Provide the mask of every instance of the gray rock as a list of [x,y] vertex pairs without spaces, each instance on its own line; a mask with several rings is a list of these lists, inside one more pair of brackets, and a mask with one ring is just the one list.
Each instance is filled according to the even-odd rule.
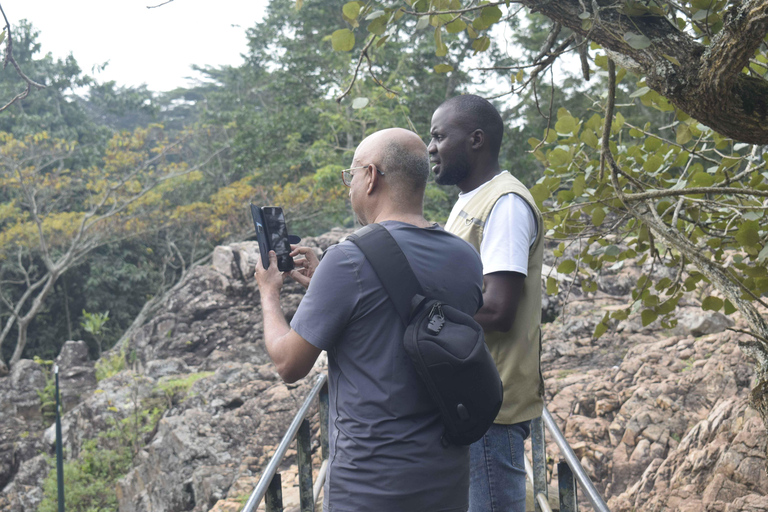
[[190,373],[190,369],[186,363],[180,358],[167,358],[169,359],[155,360],[151,361],[146,365],[145,374],[147,376],[154,379],[158,379],[166,376]]
[[693,336],[697,337],[709,334],[719,333],[724,331],[728,328],[733,326],[735,323],[732,319],[719,312],[714,312],[699,310],[694,312],[688,311],[682,315],[681,322]]
[[66,341],[56,361],[59,368],[62,413],[73,409],[84,398],[96,389],[96,380],[94,362],[89,360],[88,349],[84,341]]

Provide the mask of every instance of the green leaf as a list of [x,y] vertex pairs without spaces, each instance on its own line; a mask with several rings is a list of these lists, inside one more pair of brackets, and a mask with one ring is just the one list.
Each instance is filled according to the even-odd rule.
[[626,42],[634,49],[641,50],[649,47],[652,43],[650,39],[647,36],[629,31],[625,33],[623,37]]
[[558,147],[551,151],[548,155],[548,159],[551,165],[558,167],[568,164],[571,160],[570,154],[564,150]]
[[472,22],[471,27],[472,28],[477,31],[481,31],[487,29],[489,26],[484,18],[483,18],[482,15],[475,17]]
[[558,133],[566,134],[570,134],[574,132],[578,126],[576,119],[569,115],[560,118],[556,123],[555,128]]
[[591,217],[592,222],[596,227],[600,226],[605,218],[606,214],[603,208],[598,206],[593,209]]
[[370,22],[367,28],[369,32],[380,36],[384,34],[387,28],[388,20],[386,16],[382,17],[379,17]]
[[566,259],[557,268],[557,272],[565,274],[570,274],[576,270],[576,262],[570,259]]
[[736,311],[735,307],[729,300],[725,300],[724,307],[724,312],[726,315],[730,315]]
[[555,295],[558,293],[559,289],[558,283],[556,279],[548,276],[547,280],[546,293],[549,295]]
[[454,33],[458,33],[463,31],[467,28],[467,24],[461,19],[457,19],[449,23],[445,26],[447,33],[453,34]]
[[674,65],[678,67],[680,67],[681,66],[679,60],[676,58],[666,54],[662,54],[663,57],[669,61]]
[[759,253],[757,257],[757,262],[761,263],[765,262],[768,258],[768,244],[766,244]]
[[658,314],[654,311],[650,309],[644,309],[641,314],[641,318],[643,327],[647,326],[658,318]]
[[638,89],[629,95],[630,98],[634,98],[643,96],[652,90],[648,87],[646,86],[639,89]]
[[420,16],[415,27],[415,31],[421,30],[425,28],[429,25],[429,16]]
[[352,102],[352,108],[355,109],[361,109],[365,107],[369,104],[369,99],[366,97],[356,97]]
[[714,176],[711,175],[704,171],[698,171],[691,176],[688,181],[688,185],[692,187],[708,187],[713,185],[715,180]]
[[499,21],[502,16],[502,12],[499,7],[495,5],[491,5],[482,9],[481,16],[485,22],[487,26],[489,26]]
[[723,307],[724,303],[722,299],[712,296],[707,296],[702,302],[701,308],[706,311],[708,310],[711,311],[719,311]]
[[596,149],[598,145],[599,141],[594,131],[590,129],[586,129],[582,131],[580,136],[580,140],[586,144],[594,149]]
[[608,325],[605,323],[601,322],[596,325],[593,335],[593,338],[597,339],[601,337],[608,329]]
[[627,309],[623,309],[615,311],[611,314],[612,318],[620,321],[623,320],[627,319],[629,315],[629,310]]
[[346,16],[352,20],[356,19],[360,12],[360,4],[356,1],[346,3],[343,7],[342,10],[345,16]]
[[436,50],[435,54],[439,57],[443,57],[447,55],[447,46],[443,43],[441,35],[441,28],[438,26],[435,30],[435,34],[434,34],[436,46]]
[[439,64],[433,67],[436,73],[445,73],[450,72],[454,70],[454,66],[447,64]]
[[372,20],[386,15],[386,12],[382,10],[378,10],[372,12],[365,17],[365,20]]
[[677,127],[677,133],[675,136],[675,140],[678,144],[682,145],[684,144],[688,144],[693,137],[690,127],[686,124],[682,124]]
[[541,184],[535,184],[530,190],[530,192],[540,209],[543,203],[543,202],[549,198],[551,194],[550,190],[545,186]]
[[349,51],[353,49],[355,44],[355,38],[353,33],[348,29],[341,29],[334,31],[331,38],[332,46],[335,51]]
[[735,236],[736,240],[740,243],[742,247],[750,247],[758,245],[760,240],[759,231],[759,225],[757,221],[746,221],[740,225]]
[[664,161],[662,157],[656,154],[652,154],[645,162],[643,165],[643,168],[647,173],[652,174],[656,172],[660,168]]
[[692,6],[698,9],[709,10],[713,8],[717,0],[692,0],[691,3]]
[[487,50],[490,46],[490,38],[486,36],[481,36],[483,37],[478,38],[472,43],[472,47],[475,51],[475,53],[483,52]]

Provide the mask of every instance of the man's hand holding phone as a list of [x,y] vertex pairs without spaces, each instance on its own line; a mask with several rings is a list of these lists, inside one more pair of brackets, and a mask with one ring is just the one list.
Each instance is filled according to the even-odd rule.
[[269,251],[269,267],[265,269],[260,258],[257,257],[255,274],[254,275],[260,292],[263,296],[272,293],[279,295],[282,285],[287,274],[280,271],[277,266],[277,257],[275,251]]
[[[295,268],[290,272],[290,277],[306,288],[308,288],[311,278],[319,264],[319,260],[313,249],[292,244],[291,249],[290,256],[294,258],[294,264]],[[304,258],[295,258],[301,254]]]

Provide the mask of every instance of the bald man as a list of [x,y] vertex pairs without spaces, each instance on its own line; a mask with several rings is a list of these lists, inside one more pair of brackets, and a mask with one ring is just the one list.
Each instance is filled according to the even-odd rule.
[[[324,496],[325,512],[431,512],[466,511],[468,507],[469,451],[465,446],[443,446],[440,441],[444,429],[436,407],[405,352],[402,341],[405,328],[385,289],[359,248],[349,240],[330,247],[319,265],[310,249],[296,247],[292,254],[298,257],[291,277],[309,288],[289,326],[280,308],[279,294],[283,279],[270,252],[270,267],[265,271],[259,264],[256,273],[263,308],[265,345],[282,378],[290,383],[307,375],[322,349],[328,352],[330,405],[330,462]],[[341,173],[354,211],[361,224],[378,223],[388,229],[402,249],[426,293],[473,316],[482,302],[482,263],[472,246],[423,219],[423,196],[430,168],[426,146],[416,134],[402,129],[389,129],[372,134],[358,146],[350,168]]]

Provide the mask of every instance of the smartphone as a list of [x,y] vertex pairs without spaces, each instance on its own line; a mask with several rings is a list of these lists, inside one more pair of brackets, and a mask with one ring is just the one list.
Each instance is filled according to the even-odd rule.
[[278,269],[283,272],[289,271],[294,268],[293,260],[290,255],[291,251],[287,227],[282,209],[278,207],[258,207],[252,204],[250,206],[260,250],[263,268],[269,268],[269,250],[275,250],[277,258]]

